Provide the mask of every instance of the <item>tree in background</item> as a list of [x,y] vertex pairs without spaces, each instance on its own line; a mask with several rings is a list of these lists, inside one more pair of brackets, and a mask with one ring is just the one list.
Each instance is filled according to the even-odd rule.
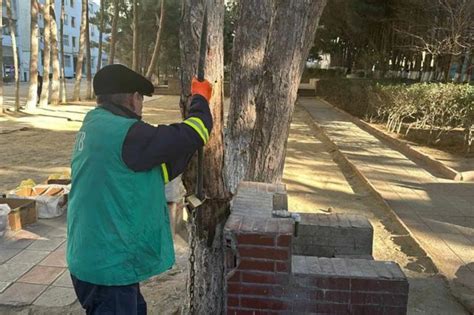
[[44,45],[43,56],[44,54],[43,61],[43,85],[42,92],[40,96],[39,106],[42,107],[47,106],[49,101],[49,94],[50,82],[49,78],[50,68],[51,53],[50,49],[51,43],[50,39],[51,29],[51,18],[50,14],[51,8],[51,0],[46,0],[43,7],[44,25]]
[[97,72],[101,69],[102,65],[103,42],[103,35],[106,22],[105,9],[106,4],[105,0],[100,0],[100,4],[99,21],[98,25],[99,31],[99,37],[98,52],[98,56],[97,67],[96,72]]
[[18,111],[20,110],[20,104],[19,97],[20,87],[19,68],[19,64],[17,47],[16,40],[16,24],[12,17],[12,13],[11,0],[6,0],[6,5],[9,28],[11,37],[14,65],[15,89],[15,110]]
[[155,70],[159,55],[161,42],[161,36],[163,28],[164,23],[165,11],[165,0],[161,0],[161,3],[160,16],[158,16],[158,12],[156,12],[156,24],[158,28],[154,47],[151,59],[146,73],[146,77],[150,79],[152,75]]
[[76,72],[76,76],[75,80],[73,100],[78,102],[80,99],[80,89],[82,77],[82,71],[84,58],[84,54],[86,43],[86,35],[87,25],[88,21],[87,20],[88,0],[82,0],[82,9],[80,30],[79,49],[77,59]]
[[61,59],[61,74],[60,91],[61,103],[66,103],[67,97],[66,85],[65,70],[65,65],[64,44],[64,32],[65,10],[65,0],[61,0],[61,9],[60,30],[60,37]]
[[132,51],[132,70],[137,71],[135,72],[140,72],[139,61],[139,54],[140,56],[139,47],[139,13],[140,15],[138,0],[132,0],[133,4],[133,13],[132,11],[133,18],[133,22],[131,25],[133,33],[132,40],[133,44]]
[[110,42],[109,57],[109,64],[113,64],[115,59],[116,46],[117,38],[117,33],[118,23],[120,11],[120,7],[119,0],[114,0],[113,3],[113,12],[112,25]]
[[92,74],[91,53],[90,31],[89,9],[89,6],[87,6],[86,11],[86,39],[85,37],[86,45],[86,60],[87,80],[86,99],[91,100],[93,96],[92,93]]
[[52,71],[51,94],[51,104],[58,105],[60,101],[60,64],[59,60],[58,39],[58,29],[57,22],[56,13],[54,9],[55,5],[55,0],[51,0],[51,10],[50,14],[51,18],[50,17],[51,25],[50,27],[51,31],[51,51]]
[[37,0],[31,0],[31,15],[30,38],[30,57],[29,82],[28,97],[26,105],[26,110],[32,110],[36,109],[38,98],[37,92],[38,86],[38,53],[39,45],[38,41],[39,36],[38,21],[38,14],[39,6]]

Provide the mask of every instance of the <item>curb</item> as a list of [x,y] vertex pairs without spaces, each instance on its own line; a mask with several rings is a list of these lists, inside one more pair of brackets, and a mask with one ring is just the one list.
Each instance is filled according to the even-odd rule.
[[[472,177],[457,171],[437,160],[415,149],[411,146],[395,138],[372,126],[368,123],[333,105],[327,101],[319,97],[318,98],[319,100],[331,106],[339,112],[345,115],[355,124],[360,128],[382,141],[387,143],[412,160],[420,160],[427,165],[429,169],[423,168],[436,177],[441,177],[447,179],[457,181],[469,180],[469,177]],[[440,175],[442,176],[437,176],[436,173]]]

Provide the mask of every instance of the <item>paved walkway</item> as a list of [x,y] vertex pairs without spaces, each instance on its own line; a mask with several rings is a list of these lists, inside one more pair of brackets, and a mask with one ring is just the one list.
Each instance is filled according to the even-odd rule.
[[474,284],[474,183],[466,183],[436,178],[400,153],[391,149],[376,138],[353,124],[346,114],[340,112],[329,104],[316,98],[302,98],[299,103],[309,112],[313,119],[349,160],[367,179],[398,216],[416,239],[432,258],[439,270],[449,279],[457,278],[468,284]]
[[0,304],[15,305],[19,306],[32,304],[40,306],[57,307],[69,305],[77,301],[72,285],[65,259],[66,237],[65,215],[58,218],[39,221],[14,234],[9,238],[0,238]]

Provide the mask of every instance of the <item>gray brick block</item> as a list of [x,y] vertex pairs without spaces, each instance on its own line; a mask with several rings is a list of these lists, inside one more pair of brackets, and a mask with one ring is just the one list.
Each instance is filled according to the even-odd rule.
[[301,216],[301,222],[299,228],[299,232],[293,243],[293,253],[296,255],[301,255],[325,257],[333,257],[343,255],[357,255],[368,256],[372,254],[373,236],[373,229],[369,221],[363,216],[339,214],[313,214],[303,213]]

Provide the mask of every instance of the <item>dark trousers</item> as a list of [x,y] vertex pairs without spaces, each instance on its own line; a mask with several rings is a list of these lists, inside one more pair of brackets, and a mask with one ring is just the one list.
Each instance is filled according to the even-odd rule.
[[85,310],[87,315],[146,315],[147,311],[147,305],[140,291],[139,283],[123,286],[107,286],[97,285],[83,281],[82,281],[71,275],[74,288],[79,301]]

